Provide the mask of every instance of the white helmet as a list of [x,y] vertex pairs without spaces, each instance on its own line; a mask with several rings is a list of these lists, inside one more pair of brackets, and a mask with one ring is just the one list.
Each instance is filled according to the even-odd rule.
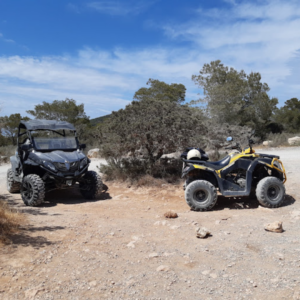
[[187,155],[187,160],[196,160],[194,159],[198,160],[201,159],[201,155],[200,151],[197,150],[197,149],[193,149],[189,151]]

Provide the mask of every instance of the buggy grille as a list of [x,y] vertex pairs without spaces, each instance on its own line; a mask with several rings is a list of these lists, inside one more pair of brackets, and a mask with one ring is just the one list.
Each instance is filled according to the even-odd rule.
[[79,166],[79,162],[77,161],[78,162],[62,163],[54,163],[55,166],[57,170],[64,172],[74,172],[78,170]]

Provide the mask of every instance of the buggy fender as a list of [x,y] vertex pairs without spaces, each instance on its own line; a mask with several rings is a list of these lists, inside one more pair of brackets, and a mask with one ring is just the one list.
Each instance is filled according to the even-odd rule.
[[10,160],[12,167],[12,171],[15,172],[17,168],[18,169],[20,167],[20,163],[19,159],[15,156],[11,156],[10,159]]
[[24,163],[24,164],[34,166],[39,166],[39,164],[30,159],[27,159]]

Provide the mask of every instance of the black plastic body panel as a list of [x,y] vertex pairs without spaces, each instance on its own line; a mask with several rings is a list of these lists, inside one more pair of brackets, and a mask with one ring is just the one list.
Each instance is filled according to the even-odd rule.
[[[188,165],[183,171],[182,177],[186,176],[192,171],[196,169],[202,172],[208,172],[211,174],[213,174],[217,181],[220,192],[223,196],[229,197],[242,196],[249,196],[251,192],[252,183],[253,177],[253,173],[259,164],[271,164],[273,158],[265,158],[245,159],[239,159],[220,172],[221,176],[220,178],[214,170],[210,170],[208,169],[204,170],[195,168],[192,164],[188,169]],[[236,184],[225,179],[224,180],[225,176],[235,169],[244,169],[246,172],[246,186],[243,188]],[[199,164],[201,166],[209,168],[210,167],[206,162],[202,162],[196,161],[195,162],[183,160],[189,163]]]

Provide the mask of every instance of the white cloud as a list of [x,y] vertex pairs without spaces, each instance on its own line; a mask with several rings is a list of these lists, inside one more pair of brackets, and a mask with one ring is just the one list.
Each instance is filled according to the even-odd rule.
[[[268,83],[271,88],[271,95],[281,97],[281,103],[290,97],[291,93],[286,78],[293,73],[293,77],[299,78],[300,68],[292,70],[292,62],[295,57],[295,53],[300,49],[300,7],[298,1],[269,0],[261,2],[248,2],[244,1],[241,3],[226,1],[231,5],[227,8],[205,10],[201,8],[197,11],[197,18],[184,24],[166,25],[164,27],[165,32],[170,38],[191,42],[205,53],[209,53],[214,56],[214,59],[221,59],[224,64],[232,66],[237,69],[243,69],[248,72],[253,71],[262,73],[262,80]],[[294,97],[296,96],[300,97],[300,83],[293,86]]]
[[[176,40],[187,40],[188,43],[180,48],[163,46],[140,49],[127,49],[121,48],[110,51],[97,50],[89,48],[82,49],[74,56],[54,56],[40,57],[18,56],[0,57],[0,103],[2,107],[1,114],[8,114],[18,112],[22,113],[43,101],[49,101],[73,98],[80,103],[84,103],[88,114],[93,118],[124,107],[131,101],[135,91],[146,84],[149,78],[159,79],[169,83],[184,83],[187,88],[187,100],[197,99],[197,93],[201,92],[191,80],[191,74],[197,74],[204,64],[220,58],[224,64],[231,66],[238,70],[243,69],[247,72],[255,71],[262,73],[262,81],[268,83],[271,89],[270,95],[277,97],[283,102],[292,97],[300,97],[300,30],[300,14],[294,1],[287,2],[281,1],[268,1],[263,4],[231,4],[227,0],[229,8],[221,10],[206,11],[200,10],[196,19],[184,24],[166,25],[164,29],[167,35]],[[277,16],[282,10],[282,16]]]
[[90,8],[94,9],[99,12],[111,15],[124,15],[135,14],[133,15],[139,14],[144,11],[154,3],[158,0],[152,1],[147,1],[143,0],[137,1],[136,0],[130,1],[125,4],[123,1],[107,0],[103,0],[101,1],[97,1],[88,3],[87,6]]
[[[124,107],[131,101],[135,91],[146,84],[149,78],[163,80],[169,83],[182,83],[191,88],[189,94],[195,96],[197,88],[191,81],[191,75],[199,70],[200,66],[206,61],[205,57],[200,56],[198,52],[194,51],[187,53],[183,50],[173,50],[158,48],[129,52],[120,48],[112,52],[98,51],[86,48],[79,51],[75,57],[66,56],[44,57],[40,58],[15,56],[9,57],[0,57],[0,102],[3,108],[1,114],[15,113],[17,108],[20,113],[24,113],[27,109],[32,109],[34,105],[43,101],[51,101],[58,99],[73,98],[79,102],[84,103],[88,113],[94,118],[108,111],[117,110]],[[16,103],[13,107],[11,103]]]

